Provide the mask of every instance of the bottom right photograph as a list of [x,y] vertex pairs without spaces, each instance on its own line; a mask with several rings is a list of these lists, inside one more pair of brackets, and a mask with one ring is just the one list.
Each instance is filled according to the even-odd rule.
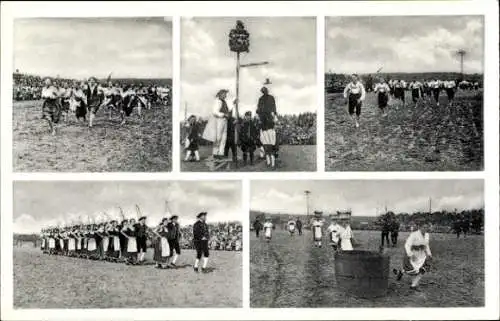
[[421,307],[484,307],[484,226],[486,219],[484,208],[484,184],[482,180],[467,179],[461,180],[448,179],[440,180],[251,180],[250,229],[250,304],[254,308]]

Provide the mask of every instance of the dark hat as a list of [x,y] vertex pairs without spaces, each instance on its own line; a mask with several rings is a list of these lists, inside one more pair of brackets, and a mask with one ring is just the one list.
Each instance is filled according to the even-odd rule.
[[143,216],[139,218],[138,221],[145,220],[148,218],[145,216]]
[[207,212],[202,212],[200,213],[195,217],[200,218],[202,216],[206,216],[207,214]]
[[121,222],[121,224],[127,223],[128,221],[128,219],[123,219]]
[[226,89],[220,89],[215,96],[218,97],[223,93],[227,93],[230,91]]
[[266,79],[263,85],[271,85],[272,83],[269,78],[266,78]]
[[118,222],[116,220],[112,220],[108,222],[110,223],[110,224]]
[[178,219],[178,216],[176,215],[174,215],[170,217],[170,220]]
[[252,114],[252,112],[251,111],[247,111],[247,113],[246,111],[244,115],[247,116],[251,116]]
[[262,87],[260,91],[265,94],[267,94],[269,92],[268,88],[264,86],[265,87]]
[[97,82],[97,78],[93,76],[92,76],[88,78],[88,81],[94,80],[93,81]]

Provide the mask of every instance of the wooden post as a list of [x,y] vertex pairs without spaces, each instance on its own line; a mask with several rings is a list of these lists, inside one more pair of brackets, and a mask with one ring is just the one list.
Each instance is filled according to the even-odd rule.
[[[234,142],[236,145],[238,141],[239,123],[239,107],[238,109],[239,103],[239,87],[240,67],[240,52],[237,52],[236,74],[236,102],[234,107],[235,109],[235,114],[236,122],[234,126],[234,132],[235,130],[234,138]],[[235,164],[237,167],[237,157],[238,153],[236,148],[236,155],[233,156],[236,158],[236,164]]]

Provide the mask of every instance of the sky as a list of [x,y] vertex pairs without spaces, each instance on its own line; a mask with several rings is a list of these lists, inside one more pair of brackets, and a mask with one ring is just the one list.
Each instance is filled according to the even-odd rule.
[[157,18],[31,18],[15,19],[14,24],[14,54],[13,70],[18,69],[22,72],[44,76],[61,77],[82,79],[92,76],[99,78],[105,78],[112,72],[112,77],[121,78],[172,78],[172,22],[164,17]]
[[[216,93],[219,89],[230,89],[230,97],[235,97],[236,79],[236,53],[230,52],[228,44],[228,35],[238,19],[243,21],[247,30],[250,34],[250,52],[241,54],[241,64],[269,61],[269,65],[254,67],[242,68],[240,74],[240,112],[255,111],[261,88],[267,77],[273,83],[269,88],[271,94],[275,96],[278,114],[295,114],[308,111],[316,112],[316,18],[288,17],[261,17],[243,18],[219,17],[217,18],[183,18],[181,25],[181,101],[182,115],[187,104],[188,114],[193,114],[207,118],[210,113]],[[231,98],[227,102],[233,102]]]
[[386,204],[389,210],[398,213],[411,213],[417,211],[429,211],[429,197],[431,197],[432,211],[447,210],[475,209],[484,207],[483,181],[479,180],[367,180],[340,180],[336,181],[326,180],[319,180],[273,181],[251,181],[251,209],[268,213],[307,214],[306,198],[303,191],[310,190],[310,214],[315,210],[320,210],[326,213],[351,209],[353,216],[374,216],[382,213]]
[[484,29],[483,17],[477,16],[406,16],[404,17],[329,17],[326,21],[326,41],[325,45],[326,55],[325,67],[327,71],[338,73],[374,73],[383,66],[382,72],[460,72],[460,60],[455,51],[463,48],[467,53],[464,60],[464,73],[483,73]]
[[40,181],[24,182],[14,182],[14,203],[13,228],[15,233],[38,233],[42,227],[70,224],[72,220],[77,222],[80,216],[84,222],[89,217],[97,221],[104,219],[104,211],[109,217],[121,220],[119,206],[123,208],[126,217],[137,219],[135,204],[139,206],[143,214],[148,216],[147,225],[156,226],[166,214],[165,202],[168,201],[168,211],[179,216],[180,225],[195,223],[197,213],[204,211],[208,212],[207,222],[232,221],[242,221],[241,196],[241,182],[237,181],[185,181],[165,182],[149,181],[143,182],[79,181],[58,181],[44,182]]

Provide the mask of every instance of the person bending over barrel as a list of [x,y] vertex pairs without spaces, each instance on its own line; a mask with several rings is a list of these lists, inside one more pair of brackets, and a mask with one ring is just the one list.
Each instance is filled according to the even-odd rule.
[[393,271],[396,275],[399,282],[405,273],[414,277],[413,278],[410,288],[415,290],[417,287],[422,277],[430,268],[429,261],[432,257],[431,251],[429,245],[428,223],[422,222],[417,222],[417,230],[411,233],[405,243],[405,255],[403,261],[403,269],[401,270],[394,269]]

